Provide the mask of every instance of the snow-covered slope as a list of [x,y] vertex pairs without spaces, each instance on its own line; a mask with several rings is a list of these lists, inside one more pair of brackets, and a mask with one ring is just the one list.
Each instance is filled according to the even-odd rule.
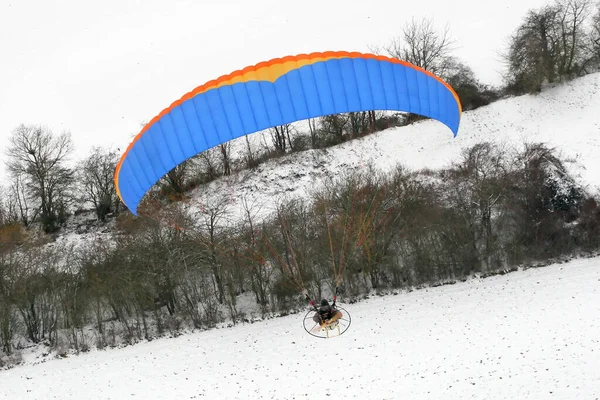
[[253,324],[184,335],[174,339],[161,339],[126,348],[93,352],[79,356],[0,371],[0,399],[117,399],[132,398],[155,399],[412,399],[599,399],[600,389],[600,258],[595,258],[512,273],[507,275],[370,299],[354,305],[344,305],[352,314],[353,322],[348,333],[334,339],[316,339],[305,333],[301,325],[302,315],[292,315]]
[[[504,143],[510,146],[518,146],[525,141],[545,142],[557,148],[566,157],[575,159],[576,163],[570,166],[573,173],[594,192],[600,188],[600,156],[600,72],[551,88],[545,89],[541,94],[507,98],[476,110],[464,113],[458,135],[454,138],[446,127],[434,120],[420,122],[409,126],[389,129],[324,150],[311,150],[268,162],[252,171],[245,171],[237,175],[216,181],[196,191],[191,204],[199,208],[224,196],[230,206],[232,221],[239,220],[243,212],[241,201],[244,197],[250,203],[262,207],[262,214],[272,209],[276,197],[306,197],[326,179],[333,178],[346,171],[364,169],[369,163],[385,172],[399,163],[411,169],[444,167],[459,157],[461,151],[480,141],[492,141]],[[237,148],[244,146],[238,142]]]

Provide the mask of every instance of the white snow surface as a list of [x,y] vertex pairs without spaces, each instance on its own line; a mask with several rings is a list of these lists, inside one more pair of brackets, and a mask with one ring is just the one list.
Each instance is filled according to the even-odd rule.
[[343,336],[329,339],[317,339],[305,333],[301,325],[302,315],[297,314],[256,323],[155,340],[124,348],[102,351],[0,371],[0,397],[7,399],[328,399],[567,399],[599,399],[600,392],[600,258],[592,258],[443,286],[371,298],[356,304],[342,304],[352,315],[352,326]]

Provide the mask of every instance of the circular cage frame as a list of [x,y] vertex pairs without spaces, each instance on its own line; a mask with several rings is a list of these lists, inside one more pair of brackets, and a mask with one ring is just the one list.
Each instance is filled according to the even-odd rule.
[[325,339],[331,338],[338,337],[342,335],[350,328],[352,320],[350,313],[342,307],[336,305],[335,308],[342,312],[343,316],[338,321],[338,325],[335,326],[340,328],[338,335],[336,328],[331,330],[336,333],[333,335],[328,335],[326,328],[322,328],[315,332],[315,328],[317,328],[319,324],[318,324],[313,321],[313,317],[316,312],[314,309],[310,309],[304,316],[303,325],[304,328],[307,333],[314,337]]

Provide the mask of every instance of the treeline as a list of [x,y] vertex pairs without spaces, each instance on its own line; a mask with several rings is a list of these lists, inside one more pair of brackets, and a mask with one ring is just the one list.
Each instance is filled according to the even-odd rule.
[[[600,3],[595,4],[590,0],[556,0],[547,6],[528,12],[522,23],[511,37],[504,59],[506,66],[505,85],[498,88],[480,82],[467,64],[453,55],[454,43],[449,28],[439,31],[431,19],[413,20],[405,24],[401,35],[382,47],[373,47],[371,51],[408,61],[440,76],[451,84],[458,94],[465,110],[472,110],[490,103],[504,96],[538,92],[544,84],[560,82],[600,70]],[[85,159],[70,167],[69,160],[74,150],[69,131],[58,135],[43,126],[20,125],[11,134],[6,165],[11,178],[9,186],[3,189],[0,199],[0,224],[21,224],[27,228],[36,223],[47,233],[57,232],[70,214],[84,207],[94,207],[99,219],[104,221],[106,216],[123,210],[117,198],[112,180],[119,154],[111,150],[94,148]],[[204,152],[175,168],[166,175],[155,189],[177,197],[197,186],[244,169],[253,168],[266,160],[293,152],[327,147],[394,126],[402,126],[423,118],[413,114],[368,111],[364,112],[331,115],[306,121],[307,128],[301,130],[294,124],[273,127],[263,134],[263,141],[258,145],[252,144],[248,137],[238,141],[238,146],[244,140],[244,149],[238,157],[232,156],[232,143],[226,143]]]
[[555,151],[540,144],[527,144],[520,151],[503,149],[492,143],[480,143],[466,150],[460,160],[445,170],[411,172],[399,167],[388,174],[369,169],[343,176],[315,193],[309,201],[279,202],[271,218],[256,220],[249,206],[244,220],[235,225],[221,223],[226,203],[208,204],[201,222],[182,212],[160,216],[172,224],[159,223],[154,219],[123,214],[118,218],[114,241],[94,241],[89,247],[71,248],[35,245],[26,241],[22,231],[3,230],[0,252],[0,348],[6,356],[25,343],[19,342],[21,336],[33,343],[43,342],[61,349],[113,346],[167,333],[176,334],[186,327],[207,328],[221,321],[244,322],[257,316],[245,315],[241,298],[256,304],[262,316],[277,312],[284,313],[305,305],[300,292],[305,288],[315,298],[332,289],[338,272],[345,301],[352,301],[372,289],[387,291],[457,281],[474,273],[489,274],[507,271],[516,266],[600,248],[600,209],[596,201],[572,179]]

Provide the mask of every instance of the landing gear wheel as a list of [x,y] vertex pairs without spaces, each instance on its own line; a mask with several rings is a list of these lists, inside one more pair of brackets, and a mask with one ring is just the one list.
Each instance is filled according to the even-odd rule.
[[335,309],[339,310],[342,313],[342,317],[336,321],[328,325],[321,325],[315,322],[313,318],[316,313],[313,309],[309,310],[304,317],[303,324],[305,331],[314,337],[326,339],[339,336],[347,331],[351,324],[351,317],[348,311],[341,307],[336,305]]

